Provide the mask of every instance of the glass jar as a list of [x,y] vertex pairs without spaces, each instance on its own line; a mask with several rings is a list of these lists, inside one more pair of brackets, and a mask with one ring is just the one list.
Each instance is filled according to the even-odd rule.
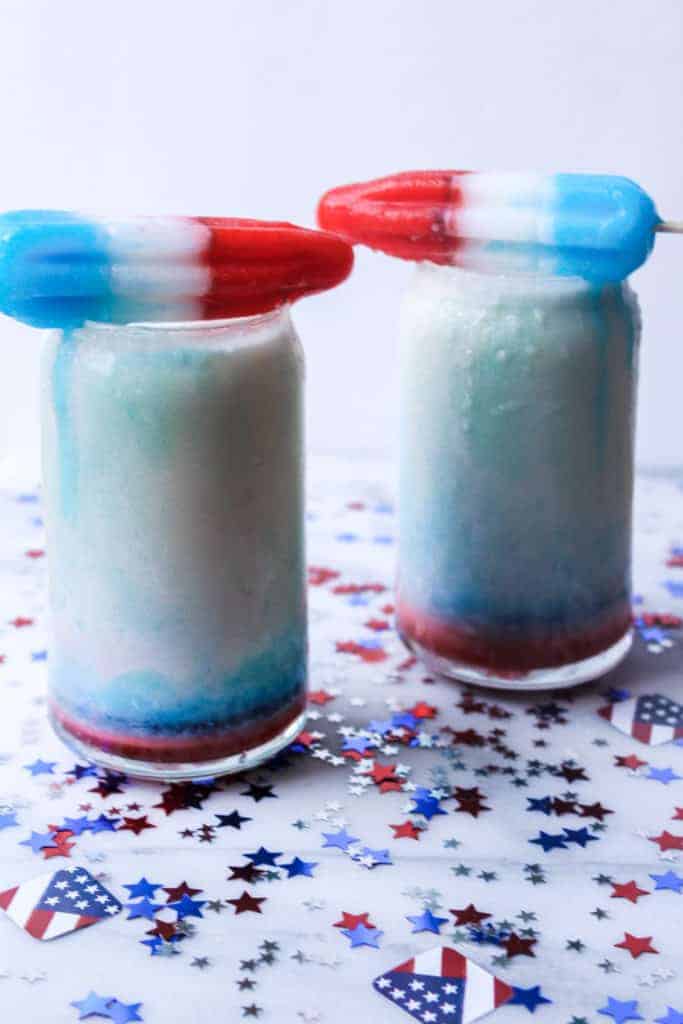
[[262,761],[293,740],[303,725],[306,680],[306,615],[304,579],[302,409],[303,354],[286,307],[268,314],[220,322],[112,326],[96,323],[48,337],[43,368],[43,441],[52,627],[49,667],[50,716],[57,733],[80,754],[98,764],[148,778],[185,779],[242,770]]
[[599,288],[579,280],[556,277],[493,276],[425,263],[419,267],[403,306],[401,332],[400,555],[397,616],[399,631],[412,649],[434,670],[465,681],[514,689],[567,686],[599,676],[622,660],[631,643],[630,579],[634,420],[640,320],[637,300],[627,283]]

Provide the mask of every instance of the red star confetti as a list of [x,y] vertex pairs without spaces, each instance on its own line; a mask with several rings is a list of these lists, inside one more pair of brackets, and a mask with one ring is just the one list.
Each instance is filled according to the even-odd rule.
[[235,907],[235,915],[248,912],[262,913],[260,905],[267,899],[265,897],[257,898],[252,896],[245,890],[239,898],[229,899],[226,901]]
[[336,650],[341,653],[347,653],[357,655],[365,662],[379,662],[385,660],[388,656],[386,652],[380,647],[367,647],[354,641],[338,641],[336,644]]
[[683,836],[674,835],[663,829],[659,836],[651,836],[647,839],[657,844],[662,852],[673,850],[683,850]]
[[652,947],[651,942],[653,936],[641,937],[633,935],[625,931],[624,939],[619,943],[615,943],[615,948],[619,948],[627,950],[631,955],[635,959],[644,954],[657,954],[659,951]]
[[467,813],[476,818],[481,812],[490,811],[490,807],[486,806],[483,802],[486,798],[485,794],[480,793],[478,787],[469,788],[464,788],[456,786],[454,790],[454,796],[458,804],[455,812],[462,812]]
[[167,903],[178,902],[185,896],[192,897],[202,892],[201,888],[192,888],[184,881],[177,886],[173,887],[164,887],[163,891],[167,893]]
[[128,831],[132,832],[137,836],[146,830],[155,828],[156,826],[148,821],[146,815],[137,817],[123,817],[124,824],[119,825],[117,831],[119,832]]
[[392,824],[388,826],[394,830],[394,839],[407,838],[418,840],[422,830],[409,821],[402,824]]
[[171,783],[169,787],[162,791],[160,803],[153,805],[164,810],[167,816],[177,811],[193,808],[200,809],[215,787],[210,783],[184,782]]
[[374,929],[377,927],[369,921],[369,912],[365,912],[361,914],[356,915],[343,911],[341,920],[334,923],[333,927],[342,928],[352,930],[361,924],[367,928]]
[[372,618],[365,623],[366,628],[368,628],[376,632],[382,632],[390,629],[390,623],[383,619]]
[[648,762],[639,758],[634,754],[630,754],[625,756],[615,755],[615,765],[618,767],[624,767],[635,771],[641,767],[647,766]]
[[59,831],[55,831],[52,842],[56,845],[43,848],[41,851],[44,859],[50,859],[54,857],[70,857],[70,851],[77,845],[73,842],[69,842],[69,838],[74,834],[66,829]]
[[423,701],[419,701],[412,707],[408,709],[408,713],[419,719],[432,719],[439,713],[437,708]]
[[455,706],[460,707],[465,714],[470,714],[485,713],[487,708],[486,702],[475,699],[471,694],[465,694],[462,698]]
[[582,767],[578,767],[572,764],[566,762],[561,764],[560,768],[557,770],[556,774],[570,783],[577,781],[588,781],[588,777]]
[[104,799],[114,794],[123,792],[121,786],[124,780],[123,778],[119,776],[106,774],[104,777],[100,778],[95,787],[91,788],[89,792],[97,793]]
[[646,627],[657,626],[668,628],[679,628],[683,623],[683,619],[676,615],[669,613],[643,613],[640,617],[643,623]]
[[535,955],[533,948],[537,940],[534,938],[522,938],[512,931],[509,936],[502,941],[501,945],[505,950],[508,957],[511,958],[520,955],[534,957]]
[[177,922],[169,921],[164,921],[163,919],[155,918],[155,923],[154,927],[146,932],[146,934],[160,937],[165,941],[170,941],[177,933]]
[[397,778],[386,780],[379,784],[378,788],[381,793],[399,791],[403,791],[404,787],[404,782]]
[[470,903],[468,906],[460,909],[451,909],[449,912],[455,916],[455,924],[459,926],[469,924],[478,925],[483,921],[493,916],[489,913],[478,911],[474,905]]
[[308,570],[308,583],[312,586],[321,586],[330,581],[339,577],[340,573],[334,570],[324,567],[314,566],[310,566]]
[[590,817],[602,822],[606,815],[614,814],[613,810],[603,807],[599,801],[593,804],[578,804],[581,817]]
[[482,747],[486,746],[486,737],[472,728],[465,730],[454,730],[449,727],[445,731],[451,732],[453,745],[460,746],[464,745],[470,747]]
[[292,745],[302,747],[308,750],[312,749],[320,740],[321,734],[314,734],[308,731],[304,730],[296,737]]
[[370,770],[362,774],[370,776],[377,785],[388,780],[395,781],[396,777],[395,775],[396,765],[389,764],[387,765],[383,765],[378,762],[376,762],[371,770]]
[[613,898],[623,898],[633,903],[637,903],[638,899],[645,895],[650,895],[649,891],[639,888],[634,880],[624,883],[612,883],[613,891],[610,896]]
[[323,688],[319,690],[309,692],[308,697],[309,703],[320,706],[323,706],[335,699],[335,695],[324,690]]
[[255,866],[252,862],[244,865],[230,866],[231,875],[226,880],[241,880],[250,883],[262,877],[265,871]]

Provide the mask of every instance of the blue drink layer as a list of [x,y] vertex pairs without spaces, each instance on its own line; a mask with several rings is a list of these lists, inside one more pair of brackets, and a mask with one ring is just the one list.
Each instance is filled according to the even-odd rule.
[[421,267],[404,305],[402,323],[402,384],[400,600],[417,616],[494,636],[534,640],[590,630],[623,613],[629,594],[634,401],[639,325],[636,301],[626,284],[597,288],[575,280],[486,277],[448,268]]
[[183,679],[181,688],[176,680],[152,670],[131,671],[112,678],[96,679],[77,664],[57,656],[50,668],[52,694],[61,709],[78,722],[87,722],[98,728],[139,736],[203,735],[214,730],[221,732],[268,718],[299,699],[306,681],[306,636],[300,628],[288,635],[274,638],[270,649],[248,658],[232,672],[219,675],[211,665],[199,666],[195,676]]
[[94,325],[50,339],[44,359],[44,455],[48,519],[53,637],[50,676],[51,696],[56,708],[83,725],[140,736],[187,735],[241,728],[301,702],[306,677],[306,630],[302,527],[300,352],[286,313],[278,313],[221,327],[103,327]]

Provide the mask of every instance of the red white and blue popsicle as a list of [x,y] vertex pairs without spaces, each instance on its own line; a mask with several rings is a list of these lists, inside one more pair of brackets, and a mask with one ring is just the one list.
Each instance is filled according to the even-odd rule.
[[354,258],[350,246],[337,236],[284,223],[232,218],[151,217],[120,220],[88,217],[62,211],[28,210],[0,214],[0,311],[33,326],[71,328],[89,320],[113,323],[220,319],[261,313],[339,284],[350,272]]
[[515,174],[441,170],[403,172],[366,182],[331,189],[321,199],[317,213],[320,226],[353,241],[404,259],[447,264],[488,273],[534,273],[580,277],[596,284],[620,281],[644,262],[653,246],[656,231],[683,231],[683,225],[662,221],[652,200],[637,184],[622,176],[580,174]]

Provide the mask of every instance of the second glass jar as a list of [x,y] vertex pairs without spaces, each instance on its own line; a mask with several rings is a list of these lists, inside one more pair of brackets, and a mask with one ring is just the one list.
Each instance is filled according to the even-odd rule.
[[620,661],[630,647],[630,585],[634,418],[640,321],[637,301],[627,283],[597,289],[577,279],[491,276],[423,263],[403,304],[401,332],[400,550],[397,616],[399,630],[410,647],[433,669],[465,681],[520,689],[571,685],[601,675]]

